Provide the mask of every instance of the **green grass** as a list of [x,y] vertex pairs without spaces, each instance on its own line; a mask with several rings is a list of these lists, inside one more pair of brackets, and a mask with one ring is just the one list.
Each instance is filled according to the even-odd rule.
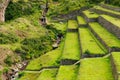
[[119,27],[120,29],[120,19],[115,18],[107,15],[101,15],[103,18],[115,25]]
[[56,76],[58,70],[56,69],[49,69],[51,70],[46,70],[42,71],[40,75],[36,80],[55,80]]
[[57,80],[76,80],[77,74],[78,66],[74,65],[75,66],[71,65],[68,65],[64,66],[60,66],[56,79]]
[[100,10],[111,13],[115,14],[120,15],[120,12],[115,11],[107,9],[104,8],[99,6],[95,6],[94,8]]
[[93,12],[91,12],[88,10],[82,12],[89,18],[95,18],[99,17],[99,15]]
[[58,66],[59,64],[59,62],[61,54],[61,49],[57,49],[52,51],[51,51],[41,56],[40,57],[30,61],[30,62],[26,68],[26,70],[38,70],[42,68],[43,67],[54,66]]
[[[99,36],[109,47],[114,48],[115,47],[120,48],[120,40],[111,33],[109,32],[99,24],[95,22],[91,23],[89,23],[90,26]],[[105,34],[105,35],[104,36],[104,34]]]
[[40,73],[24,73],[22,77],[19,79],[17,80],[36,80],[38,78],[39,74]]
[[63,59],[68,59],[79,60],[80,58],[80,51],[78,37],[78,33],[76,32],[68,32],[66,35],[66,37],[63,51],[62,58]]
[[54,26],[52,26],[58,30],[63,31],[63,32],[66,31],[66,27],[67,25],[65,24],[68,24],[63,22],[59,23],[54,23],[56,22],[52,23]]
[[82,60],[81,59],[81,64],[80,65],[78,79],[76,80],[114,80],[112,73],[111,65],[110,64],[110,60],[109,59],[101,58],[86,58]]
[[114,61],[118,72],[120,72],[120,52],[112,52],[113,59]]
[[81,41],[81,45],[83,53],[89,52],[91,54],[103,54],[107,53],[107,51],[103,46],[95,37],[89,30],[88,28],[79,28],[79,32]]
[[86,23],[86,22],[83,17],[79,16],[77,16],[78,24],[83,25],[87,24]]
[[75,20],[69,20],[68,23],[68,29],[77,29],[78,27],[77,21]]

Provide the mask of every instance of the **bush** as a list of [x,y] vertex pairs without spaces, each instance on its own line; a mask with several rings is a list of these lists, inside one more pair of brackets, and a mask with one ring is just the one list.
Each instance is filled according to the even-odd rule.
[[9,42],[9,44],[13,43],[18,42],[19,38],[18,37],[14,35],[9,33],[7,34],[0,33],[0,44],[8,44]]
[[11,56],[7,56],[7,58],[3,61],[9,66],[11,66],[13,62],[12,61]]
[[23,16],[32,14],[37,11],[35,10],[38,10],[39,12],[40,8],[39,5],[41,4],[37,2],[35,4],[34,1],[27,1],[27,2],[23,0],[19,0],[15,2],[14,1],[10,1],[9,6],[8,6],[5,14],[6,16],[5,15],[6,19],[6,20],[10,20]]
[[52,27],[52,25],[47,25],[46,28],[48,29],[45,36],[42,36],[38,38],[25,38],[22,42],[21,40],[21,44],[22,44],[20,48],[16,48],[15,51],[15,52],[20,54],[23,59],[29,59],[36,58],[45,53],[51,50],[52,50],[52,45],[56,38],[56,35],[61,31],[59,31]]

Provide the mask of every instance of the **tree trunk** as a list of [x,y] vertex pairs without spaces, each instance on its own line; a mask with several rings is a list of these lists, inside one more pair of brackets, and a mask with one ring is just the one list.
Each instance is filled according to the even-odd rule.
[[5,20],[5,9],[0,9],[0,22],[4,22]]
[[5,0],[2,2],[0,2],[0,22],[5,22],[5,12],[8,5],[10,1],[11,0]]

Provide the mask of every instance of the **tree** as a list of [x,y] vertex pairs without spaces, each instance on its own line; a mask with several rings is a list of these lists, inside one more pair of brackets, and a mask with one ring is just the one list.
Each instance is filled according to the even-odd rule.
[[11,0],[0,0],[0,22],[4,22],[5,20],[5,12],[8,5],[10,1]]

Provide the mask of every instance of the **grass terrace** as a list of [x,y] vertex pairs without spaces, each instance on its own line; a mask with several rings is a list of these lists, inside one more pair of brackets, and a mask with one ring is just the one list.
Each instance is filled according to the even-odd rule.
[[85,19],[83,17],[79,16],[77,16],[78,24],[81,25],[85,25],[86,23]]
[[80,58],[80,48],[78,38],[78,33],[76,32],[68,32],[66,35],[66,37],[63,51],[62,58],[63,59],[68,59],[79,60]]
[[99,15],[95,13],[88,10],[82,12],[89,18],[98,18],[99,16]]
[[120,19],[115,18],[107,15],[101,15],[103,18],[115,25],[119,27],[120,29]]
[[51,51],[41,56],[40,57],[33,60],[31,60],[26,69],[27,70],[39,70],[43,67],[56,66],[58,66],[60,61],[61,51],[60,49],[56,49],[56,50]]
[[[120,48],[120,40],[111,33],[107,31],[104,27],[102,27],[99,23],[93,22],[94,23],[89,23],[90,26],[99,36],[109,47],[113,48],[117,47],[115,48]],[[104,33],[106,35],[103,35],[103,31]]]
[[81,41],[81,45],[83,53],[96,54],[103,54],[107,53],[107,51],[103,46],[95,37],[89,30],[88,28],[79,28],[79,32]]
[[120,72],[120,52],[112,52],[112,54],[116,67],[118,72]]
[[111,65],[110,64],[110,60],[109,59],[101,58],[86,58],[82,60],[81,59],[81,64],[80,65],[78,79],[76,80],[114,80],[112,73]]
[[26,73],[28,72],[22,74],[24,75],[23,76],[17,80],[36,80],[39,76],[41,74],[37,73]]
[[76,80],[77,75],[78,71],[78,66],[76,65],[67,65],[65,66],[61,66],[59,69],[58,76],[57,74],[56,80]]
[[40,75],[36,80],[55,80],[56,76],[58,70],[56,69],[48,69],[50,70],[46,70],[42,71]]
[[69,20],[68,23],[68,29],[77,29],[78,27],[77,21],[75,20]]
[[120,12],[115,11],[108,9],[98,6],[96,6],[93,8],[100,10],[111,13],[115,14],[120,15]]

